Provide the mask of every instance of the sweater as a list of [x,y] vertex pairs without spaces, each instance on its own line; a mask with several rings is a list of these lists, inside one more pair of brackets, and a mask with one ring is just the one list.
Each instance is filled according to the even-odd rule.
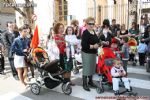
[[92,34],[87,30],[86,29],[83,33],[81,42],[82,50],[83,52],[87,53],[96,54],[97,53],[97,49],[92,48],[94,49],[90,49],[90,45],[93,45],[97,43],[98,45],[99,41],[98,38],[96,34]]

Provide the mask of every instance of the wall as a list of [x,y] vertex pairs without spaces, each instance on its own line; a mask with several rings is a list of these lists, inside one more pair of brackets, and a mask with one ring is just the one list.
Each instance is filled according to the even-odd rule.
[[1,29],[3,30],[6,29],[6,25],[7,21],[10,21],[15,22],[15,14],[10,14],[0,13],[0,25],[1,23],[0,28]]

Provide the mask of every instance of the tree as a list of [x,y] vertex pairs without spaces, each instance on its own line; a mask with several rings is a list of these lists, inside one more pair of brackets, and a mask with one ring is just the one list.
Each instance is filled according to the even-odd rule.
[[[11,7],[15,10],[17,11],[22,15],[24,24],[29,24],[32,28],[34,24],[34,23],[32,19],[32,16],[34,12],[34,5],[33,1],[27,0],[23,0],[26,2],[22,5],[17,4],[15,0],[4,0],[5,3],[9,5],[11,6],[9,7]],[[21,7],[24,9],[19,8]]]

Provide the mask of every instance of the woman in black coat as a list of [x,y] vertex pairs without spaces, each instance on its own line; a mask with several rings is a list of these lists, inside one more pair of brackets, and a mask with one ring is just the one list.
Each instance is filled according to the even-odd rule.
[[[87,86],[89,85],[93,87],[97,87],[96,86],[93,82],[92,76],[93,76],[94,73],[95,75],[96,63],[96,58],[97,50],[99,46],[98,43],[99,45],[99,41],[97,36],[94,30],[95,20],[94,18],[90,17],[86,19],[86,27],[87,29],[83,32],[81,45],[82,47],[82,55],[83,71],[83,86],[84,90],[89,91],[90,91],[89,87]],[[89,78],[89,83],[87,79],[87,78]]]

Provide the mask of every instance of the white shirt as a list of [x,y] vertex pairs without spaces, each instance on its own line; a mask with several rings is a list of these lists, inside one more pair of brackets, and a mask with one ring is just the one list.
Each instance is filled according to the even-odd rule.
[[111,74],[114,78],[115,77],[121,76],[119,74],[120,72],[125,74],[126,73],[122,66],[118,67],[120,68],[114,67],[113,66],[111,70]]
[[106,39],[107,37],[108,33],[107,35],[108,31],[107,29],[103,29],[103,33]]
[[65,41],[67,41],[70,45],[74,45],[78,43],[78,41],[76,35],[66,35],[65,37]]

